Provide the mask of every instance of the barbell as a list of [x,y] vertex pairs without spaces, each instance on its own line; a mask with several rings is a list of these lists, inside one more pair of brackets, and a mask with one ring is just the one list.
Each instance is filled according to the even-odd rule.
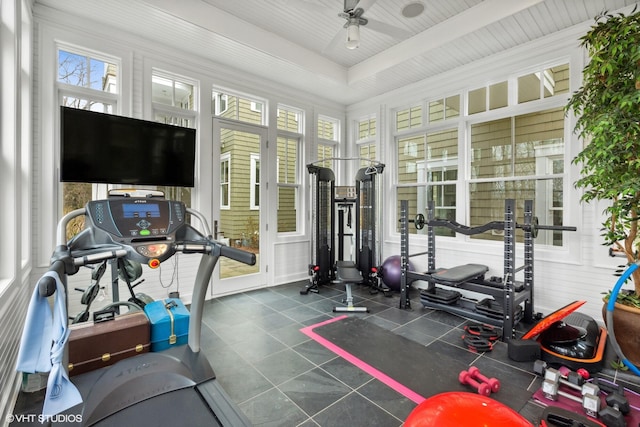
[[[408,223],[414,223],[416,229],[419,230],[423,229],[425,225],[440,226],[444,226],[455,230],[464,234],[478,234],[492,229],[497,230],[504,228],[504,221],[495,221],[476,227],[469,227],[461,225],[455,222],[441,219],[435,219],[430,222],[426,221],[425,217],[422,213],[418,213],[414,219],[408,219]],[[563,231],[577,231],[576,227],[570,226],[540,225],[538,218],[534,216],[530,224],[520,224],[516,223],[515,227],[532,233],[533,238],[537,237],[540,230]]]

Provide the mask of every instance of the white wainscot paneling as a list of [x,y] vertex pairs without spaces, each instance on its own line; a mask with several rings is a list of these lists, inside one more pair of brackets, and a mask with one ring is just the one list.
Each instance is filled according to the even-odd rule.
[[309,266],[312,262],[309,241],[301,241],[299,242],[291,242],[274,244],[274,283],[275,285],[288,283],[308,279],[308,270]]

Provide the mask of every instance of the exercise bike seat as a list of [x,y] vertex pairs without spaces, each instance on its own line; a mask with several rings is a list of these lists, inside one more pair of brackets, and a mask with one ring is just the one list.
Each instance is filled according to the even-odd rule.
[[336,264],[337,269],[336,274],[336,278],[339,282],[346,283],[362,283],[363,279],[361,272],[357,269],[354,262],[350,261],[337,261]]
[[437,270],[431,274],[431,278],[437,283],[452,286],[482,277],[489,269],[487,266],[479,264],[466,264],[447,269],[443,268]]

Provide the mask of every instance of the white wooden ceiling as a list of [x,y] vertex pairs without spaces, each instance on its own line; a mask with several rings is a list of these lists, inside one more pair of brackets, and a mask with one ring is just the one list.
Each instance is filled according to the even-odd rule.
[[[357,49],[350,50],[345,47],[346,31],[343,27],[346,21],[337,15],[343,10],[344,0],[180,0],[36,0],[35,13],[45,15],[55,10],[99,22],[214,61],[293,88],[347,105],[399,88],[583,22],[592,21],[595,16],[604,11],[616,11],[640,2],[625,0],[360,0],[358,7],[365,9],[364,16],[372,23],[361,27],[361,43]],[[421,16],[406,19],[401,12],[405,6],[417,1],[425,7]]]

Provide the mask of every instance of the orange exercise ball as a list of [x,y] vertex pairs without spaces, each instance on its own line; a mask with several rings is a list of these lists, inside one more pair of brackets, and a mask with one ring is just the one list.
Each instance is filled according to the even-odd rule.
[[404,423],[404,427],[530,427],[534,427],[531,423],[511,408],[489,397],[473,393],[463,392],[447,392],[432,396],[421,403],[412,411]]

